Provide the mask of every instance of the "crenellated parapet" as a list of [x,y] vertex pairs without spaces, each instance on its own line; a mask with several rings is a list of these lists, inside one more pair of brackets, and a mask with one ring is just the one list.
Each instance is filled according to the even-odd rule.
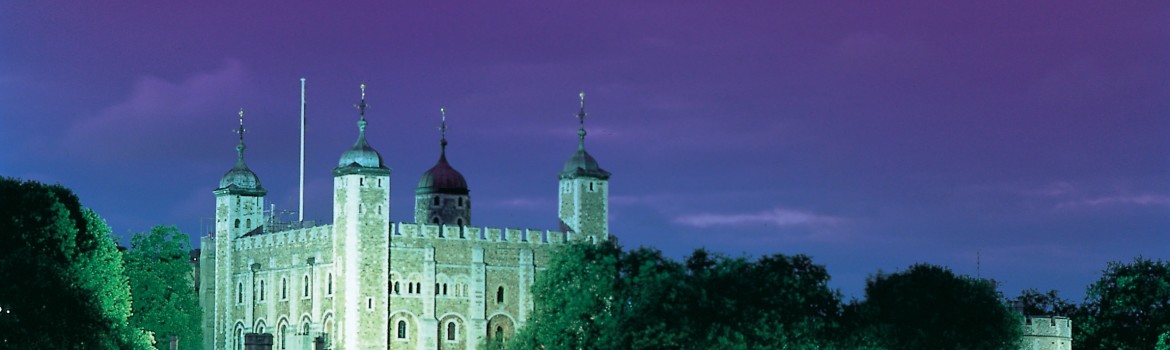
[[327,245],[332,243],[333,225],[321,225],[312,227],[289,230],[279,232],[267,233],[250,236],[245,236],[235,239],[233,248],[237,251],[243,251],[256,249],[298,245],[311,245],[322,244]]
[[558,244],[564,243],[575,239],[573,232],[566,232],[543,230],[508,228],[475,227],[425,224],[418,223],[393,223],[390,228],[391,239],[406,239],[448,241],[461,241],[491,243],[509,243],[539,245]]

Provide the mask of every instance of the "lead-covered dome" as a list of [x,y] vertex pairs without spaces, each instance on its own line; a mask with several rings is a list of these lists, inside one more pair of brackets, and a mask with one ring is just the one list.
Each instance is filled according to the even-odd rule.
[[579,132],[580,142],[577,150],[565,163],[560,176],[561,178],[590,177],[601,179],[607,179],[611,174],[607,171],[601,168],[598,163],[584,148],[584,138],[585,132],[582,128]]
[[241,156],[233,168],[226,173],[221,178],[219,185],[219,189],[229,189],[262,190],[261,182],[257,175],[246,166]]
[[445,151],[437,163],[423,174],[418,183],[416,190],[416,194],[428,194],[432,193],[455,194],[468,194],[469,191],[467,183],[463,175],[452,167],[445,158]]

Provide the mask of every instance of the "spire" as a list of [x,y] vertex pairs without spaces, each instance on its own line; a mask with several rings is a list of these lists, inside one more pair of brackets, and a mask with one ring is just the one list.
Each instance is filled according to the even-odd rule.
[[445,119],[445,106],[440,108],[441,116],[441,124],[439,128],[441,135],[440,146],[441,144],[441,157],[445,157],[445,149],[448,143],[445,136],[446,134],[447,127]]
[[580,127],[578,131],[579,141],[579,149],[584,149],[584,141],[586,133],[584,126],[584,122],[587,115],[585,111],[585,95],[584,91],[579,92],[580,104],[580,112],[575,116],[579,119]]
[[238,163],[243,165],[243,153],[246,147],[244,141],[244,133],[247,131],[244,127],[244,111],[242,107],[238,112],[239,120],[239,126],[234,132],[239,135],[239,142],[236,148],[238,153]]

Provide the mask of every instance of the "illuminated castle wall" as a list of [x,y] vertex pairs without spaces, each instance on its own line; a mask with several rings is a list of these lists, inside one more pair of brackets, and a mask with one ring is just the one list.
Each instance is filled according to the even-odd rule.
[[334,174],[333,224],[327,225],[282,225],[272,222],[263,212],[266,193],[257,176],[244,164],[243,119],[242,111],[237,164],[222,178],[216,191],[216,221],[214,233],[201,238],[200,276],[205,348],[212,349],[243,349],[244,333],[272,333],[275,349],[312,349],[316,340],[327,349],[474,349],[483,338],[508,338],[525,323],[532,308],[530,285],[547,264],[551,245],[579,239],[595,241],[608,239],[608,173],[584,150],[584,94],[580,114],[579,147],[562,168],[558,190],[561,231],[545,231],[472,227],[471,200],[465,179],[446,161],[445,116],[440,161],[422,176],[415,191],[415,223],[390,222],[391,170],[366,140],[364,85],[357,143],[342,154]]

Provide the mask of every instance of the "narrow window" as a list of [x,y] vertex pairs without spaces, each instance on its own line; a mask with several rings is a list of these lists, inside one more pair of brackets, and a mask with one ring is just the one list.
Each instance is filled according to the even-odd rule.
[[408,283],[408,294],[413,294],[414,292],[414,287],[413,283]]
[[455,324],[453,321],[448,323],[447,328],[447,340],[450,341],[454,341],[455,339]]
[[240,219],[235,219],[234,222],[234,228],[240,228],[240,223],[241,223]]
[[380,189],[382,186],[382,179],[378,178],[380,179],[377,179],[377,185]]
[[243,297],[243,285],[241,281],[239,284],[238,282],[237,297],[237,303],[242,303],[244,302]]
[[435,295],[438,295],[440,291],[440,287],[439,283],[435,283],[435,291],[434,289]]
[[503,330],[501,326],[497,326],[495,332],[495,339],[502,339],[503,335]]
[[434,196],[433,199],[433,205],[435,206],[439,206],[440,204],[440,199],[438,196]]
[[280,349],[284,350],[285,349],[287,348],[287,337],[285,334],[287,331],[287,326],[282,324],[279,328],[278,340],[280,344]]
[[363,206],[364,205],[360,204],[358,206],[358,212],[361,213],[363,212]]
[[589,184],[589,191],[594,191],[594,184],[595,183],[591,182]]
[[359,186],[364,186],[364,178],[359,178]]
[[393,290],[395,294],[399,294],[399,287],[400,285],[398,281],[394,282]]
[[457,224],[458,226],[462,226],[464,225],[463,220],[462,218],[458,218],[457,220]]
[[331,273],[330,272],[327,276],[327,294],[332,296],[333,292],[333,287],[332,289],[333,281],[333,277]]
[[309,275],[308,277],[307,275],[303,277],[304,286],[303,287],[303,297],[308,297],[310,293]]
[[397,338],[400,339],[406,339],[406,325],[405,321],[401,320],[397,323]]
[[264,280],[261,279],[259,282],[259,295],[258,297],[260,301],[265,301],[265,284]]
[[504,287],[500,286],[497,291],[497,295],[496,297],[497,303],[503,303],[504,299]]
[[439,219],[438,217],[434,217],[431,219],[431,223],[435,225],[438,225],[439,223]]
[[371,310],[373,309],[372,300],[372,298],[368,298],[367,301],[367,308]]
[[464,206],[464,202],[463,197],[459,197],[458,200],[458,207],[462,207]]
[[447,289],[447,285],[445,282],[442,286],[442,293],[443,295],[447,295],[448,294]]
[[245,229],[250,229],[252,226],[251,219],[247,219]]
[[416,282],[415,285],[415,289],[417,293],[421,293],[421,282]]
[[282,278],[281,287],[281,298],[282,300],[287,299],[287,278]]
[[303,324],[302,330],[303,328],[302,334],[307,335],[310,333],[310,325],[306,318],[306,320]]

